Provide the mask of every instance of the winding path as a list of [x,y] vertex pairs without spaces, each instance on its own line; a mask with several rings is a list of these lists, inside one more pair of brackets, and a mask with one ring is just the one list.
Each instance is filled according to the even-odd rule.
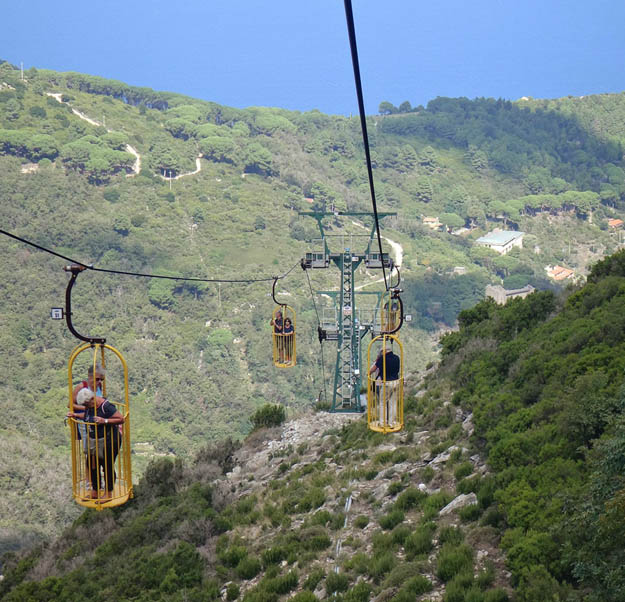
[[[46,94],[59,102],[59,103],[68,105],[76,116],[94,126],[100,127],[105,125],[89,117],[83,113],[72,107],[69,103],[62,100],[62,93],[57,93],[47,92]],[[126,175],[126,177],[133,177],[139,174],[141,170],[141,156],[136,149],[128,144],[125,147],[126,152],[130,153],[135,157],[135,161],[132,167],[132,173]],[[167,177],[159,174],[162,179],[167,181],[172,180],[177,180],[184,177],[195,175],[201,171],[202,167],[200,159],[202,156],[201,152],[196,159],[196,169],[193,171],[180,174],[174,177]],[[114,131],[108,128],[107,127],[106,132],[112,132]]]
[[196,169],[195,171],[183,173],[173,177],[169,177],[158,174],[162,179],[168,181],[173,180],[177,180],[183,177],[194,175],[200,172],[202,167],[201,166],[201,162],[200,160],[203,155],[200,153],[196,159]]
[[[68,105],[74,114],[85,121],[97,127],[105,126],[103,124],[89,117],[62,100],[62,93],[55,93],[47,92],[46,94],[59,102],[59,103]],[[132,173],[126,175],[126,177],[133,177],[139,174],[141,169],[141,156],[135,148],[128,144],[125,145],[125,151],[136,157],[132,167]],[[111,133],[113,130],[106,128],[107,132]]]

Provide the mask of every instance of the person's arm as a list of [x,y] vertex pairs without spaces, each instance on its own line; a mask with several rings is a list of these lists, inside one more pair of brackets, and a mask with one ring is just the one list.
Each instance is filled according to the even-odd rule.
[[[114,425],[118,425],[124,423],[124,418],[122,414],[116,409],[113,411],[115,412],[106,411],[106,417],[97,416],[97,413],[93,421],[97,424]],[[103,399],[103,404],[109,404],[111,408],[115,407],[103,398],[98,397],[96,400]]]
[[83,406],[77,404],[73,404],[73,411],[67,413],[67,417],[75,418],[80,419],[84,419],[86,408]]

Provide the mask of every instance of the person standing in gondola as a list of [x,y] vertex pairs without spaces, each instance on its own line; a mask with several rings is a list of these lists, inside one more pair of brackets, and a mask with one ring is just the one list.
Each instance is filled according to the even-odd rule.
[[[105,398],[94,394],[90,388],[86,387],[80,390],[76,397],[78,404],[84,408],[84,422],[88,424],[88,462],[91,484],[90,497],[94,499],[107,500],[113,498],[113,489],[116,478],[115,463],[121,444],[120,425],[124,422],[124,418],[114,405]],[[101,497],[99,495],[101,471],[104,473],[104,491]],[[72,417],[78,417],[77,413],[72,413]]]
[[294,328],[292,322],[290,318],[285,318],[284,323],[283,334],[285,355],[285,359],[286,363],[292,363],[293,357],[293,350]]
[[284,328],[284,322],[282,312],[280,309],[275,312],[275,317],[273,317],[270,323],[273,327],[273,335],[275,343],[277,347],[278,353],[278,358],[280,363],[284,363],[284,336],[283,332]]
[[100,396],[102,395],[102,386],[105,376],[105,371],[100,363],[95,363],[95,370],[93,364],[89,365],[87,373],[87,380],[84,380],[74,387],[72,395],[73,407],[73,416],[68,413],[68,417],[78,418],[77,427],[77,437],[82,443],[85,460],[85,475],[88,471],[88,439],[87,426],[84,421],[84,417],[86,408],[78,402],[77,398],[80,390],[87,389]]
[[384,347],[380,351],[375,361],[370,368],[369,374],[374,374],[377,370],[377,377],[375,383],[376,392],[375,393],[379,403],[384,411],[385,422],[391,425],[395,423],[397,419],[397,390],[399,382],[399,376],[401,368],[401,361],[398,355],[393,352],[392,344],[385,343]]

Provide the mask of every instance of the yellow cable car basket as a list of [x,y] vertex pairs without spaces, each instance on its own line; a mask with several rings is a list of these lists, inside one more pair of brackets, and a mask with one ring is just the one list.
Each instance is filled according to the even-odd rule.
[[296,362],[296,316],[295,312],[290,306],[284,305],[278,305],[273,311],[271,323],[273,335],[273,361],[275,366],[279,368],[289,368],[295,366]]
[[[76,347],[70,356],[68,372],[69,400],[69,411],[74,413],[81,408],[75,400],[82,386],[73,384],[73,371],[76,363],[87,376],[87,387],[96,393],[97,398],[106,398],[108,393],[112,397],[106,400],[120,413],[124,420],[122,424],[96,425],[89,421],[89,413],[83,413],[83,417],[68,417],[71,434],[71,455],[73,490],[73,497],[78,504],[99,510],[124,504],[133,494],[131,462],[130,421],[127,365],[121,353],[109,345],[97,343],[85,343]],[[105,362],[105,350],[110,351],[119,362],[114,369]],[[87,362],[80,355],[91,349]],[[104,377],[99,387],[96,378],[98,374]]]
[[392,296],[392,291],[387,291],[382,298],[380,306],[380,317],[381,327],[380,331],[383,333],[391,333],[399,328],[401,321],[401,305],[399,299],[396,297]]
[[367,412],[369,429],[377,432],[388,433],[402,431],[404,424],[403,399],[403,348],[399,338],[394,335],[383,334],[374,338],[368,346],[367,363],[369,367],[367,379]]

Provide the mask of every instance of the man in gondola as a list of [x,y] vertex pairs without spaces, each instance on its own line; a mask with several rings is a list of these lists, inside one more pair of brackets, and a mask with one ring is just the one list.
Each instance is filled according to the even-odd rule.
[[377,370],[377,376],[375,384],[376,389],[375,393],[381,408],[384,408],[384,417],[381,416],[381,422],[392,425],[397,421],[397,389],[399,382],[399,377],[401,366],[401,361],[398,355],[394,353],[392,346],[392,341],[389,343],[385,341],[383,347],[369,370],[369,374],[374,374]]

